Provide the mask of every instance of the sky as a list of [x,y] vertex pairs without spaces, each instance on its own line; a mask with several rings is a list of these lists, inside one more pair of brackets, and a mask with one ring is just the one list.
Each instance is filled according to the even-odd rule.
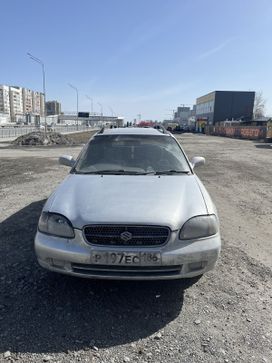
[[42,91],[42,78],[41,67],[27,56],[27,51],[44,61],[46,72],[46,95],[48,100],[57,100],[61,102],[63,111],[76,111],[76,93],[67,83],[77,86],[79,93],[79,111],[91,111],[91,102],[86,96],[93,98],[93,110],[100,113],[102,104],[104,114],[111,115],[112,111],[130,121],[138,119],[140,114],[142,120],[162,120],[171,118],[173,110],[180,105],[192,106],[198,97],[215,90],[240,90],[261,91],[266,101],[266,113],[272,116],[272,0],[93,0],[16,0],[10,1],[0,0],[1,12],[0,84],[16,85]]

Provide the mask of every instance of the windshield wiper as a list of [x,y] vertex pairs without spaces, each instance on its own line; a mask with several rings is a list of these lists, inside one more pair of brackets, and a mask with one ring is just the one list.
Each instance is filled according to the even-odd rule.
[[91,175],[89,174],[100,175],[106,174],[121,175],[149,175],[147,174],[160,175],[179,174],[188,174],[191,172],[189,171],[185,171],[170,169],[171,170],[157,171],[150,171],[146,172],[138,171],[133,171],[122,169],[104,169],[106,170],[86,171],[87,172],[79,171],[75,171],[76,174]]
[[175,174],[189,174],[190,172],[191,171],[179,170],[169,169],[171,170],[158,171],[154,174],[156,175],[160,175]]
[[115,174],[124,174],[125,170],[123,169],[107,169],[103,170],[87,171],[86,172],[82,171],[77,173],[84,174],[112,174],[110,173]]
[[[101,170],[85,172],[76,172],[79,174],[87,174],[85,175],[94,174],[115,174],[120,175],[118,174],[125,175],[145,175],[149,173],[143,172],[133,171],[122,169],[104,169],[106,170]],[[152,173],[154,173],[153,171]]]

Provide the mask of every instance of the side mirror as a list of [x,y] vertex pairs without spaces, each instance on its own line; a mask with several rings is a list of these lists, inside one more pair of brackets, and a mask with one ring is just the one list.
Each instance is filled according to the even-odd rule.
[[75,163],[75,161],[71,155],[64,155],[60,157],[59,158],[59,164],[61,165],[70,166],[68,167],[73,167]]
[[197,157],[193,157],[191,160],[191,165],[194,170],[194,167],[202,165],[206,164],[205,163],[205,159],[204,157],[196,156]]

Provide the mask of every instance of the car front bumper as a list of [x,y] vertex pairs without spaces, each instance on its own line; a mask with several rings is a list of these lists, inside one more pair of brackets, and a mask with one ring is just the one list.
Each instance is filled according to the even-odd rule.
[[[66,239],[43,234],[38,231],[35,238],[35,250],[39,264],[43,267],[49,270],[65,274],[87,278],[100,279],[137,280],[158,280],[188,278],[200,275],[214,268],[220,252],[221,244],[221,240],[219,234],[206,238],[190,241],[182,241],[178,239],[178,231],[172,231],[169,241],[164,246],[144,247],[135,247],[93,246],[85,242],[81,230],[75,230],[75,239]],[[97,265],[91,263],[91,255],[94,251],[127,252],[140,252],[161,253],[161,265],[142,265],[138,266],[128,265]]]

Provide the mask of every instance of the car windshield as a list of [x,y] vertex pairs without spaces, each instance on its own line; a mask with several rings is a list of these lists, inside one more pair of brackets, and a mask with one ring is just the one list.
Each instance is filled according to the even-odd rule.
[[96,135],[84,150],[72,172],[87,174],[96,173],[123,174],[162,174],[177,175],[191,172],[188,163],[181,149],[176,141],[172,137],[164,135],[152,136],[154,135]]

